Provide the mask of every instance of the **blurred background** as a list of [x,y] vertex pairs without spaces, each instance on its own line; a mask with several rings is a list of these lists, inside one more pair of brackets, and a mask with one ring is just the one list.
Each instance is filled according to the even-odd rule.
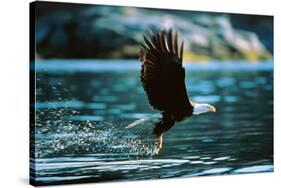
[[272,59],[273,53],[273,16],[265,16],[234,14],[168,10],[127,7],[75,4],[56,3],[40,2],[36,8],[36,58],[41,59],[60,58],[67,59],[71,58],[76,59],[92,58],[109,59],[138,59],[139,44],[142,40],[143,33],[149,29],[156,30],[159,28],[173,28],[180,33],[180,37],[185,40],[185,47],[184,60],[189,61],[230,60],[244,60],[252,62]]

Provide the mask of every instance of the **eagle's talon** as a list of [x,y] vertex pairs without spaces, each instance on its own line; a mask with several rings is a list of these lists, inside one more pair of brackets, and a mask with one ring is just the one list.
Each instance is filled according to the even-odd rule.
[[155,154],[159,154],[160,149],[162,148],[163,138],[163,134],[161,134],[161,135],[156,137],[155,141],[155,145],[153,153]]

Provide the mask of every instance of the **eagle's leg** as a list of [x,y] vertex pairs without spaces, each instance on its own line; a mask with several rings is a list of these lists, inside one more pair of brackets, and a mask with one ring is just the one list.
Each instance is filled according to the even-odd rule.
[[162,134],[158,136],[156,136],[155,141],[154,153],[157,154],[158,154],[161,148],[162,148],[163,138],[163,134]]
[[157,122],[153,131],[153,135],[154,134],[157,136],[159,136],[164,132],[168,131],[175,123],[175,119],[171,114],[167,112],[163,112],[162,115],[162,119],[158,123]]
[[175,118],[170,114],[166,112],[163,112],[162,115],[162,119],[158,123],[157,122],[153,131],[153,134],[156,135],[155,144],[155,149],[154,153],[158,154],[161,148],[162,148],[163,138],[163,132],[165,132],[169,130],[175,123]]

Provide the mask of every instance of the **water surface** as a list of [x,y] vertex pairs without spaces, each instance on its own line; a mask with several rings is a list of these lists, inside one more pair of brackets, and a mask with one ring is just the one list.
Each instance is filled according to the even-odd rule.
[[36,62],[36,137],[35,148],[36,160],[31,160],[35,165],[36,181],[41,184],[52,184],[86,182],[117,181],[137,180],[161,178],[182,177],[263,172],[273,172],[273,64],[268,62],[254,64],[245,62],[212,63],[202,64],[189,64],[185,65],[187,71],[186,84],[192,101],[214,104],[218,112],[193,117],[184,123],[179,123],[164,135],[163,148],[158,155],[152,155],[153,146],[152,127],[146,126],[133,129],[124,129],[128,124],[139,118],[156,113],[149,105],[139,79],[139,64],[135,61],[115,61],[89,60],[85,61],[75,60],[70,61],[54,60]]

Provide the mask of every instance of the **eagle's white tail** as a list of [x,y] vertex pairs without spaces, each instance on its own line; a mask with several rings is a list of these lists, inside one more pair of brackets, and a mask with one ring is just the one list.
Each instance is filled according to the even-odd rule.
[[147,124],[151,124],[153,125],[161,120],[161,114],[153,114],[155,115],[151,115],[135,121],[127,126],[126,127],[126,128],[130,128],[141,125]]

